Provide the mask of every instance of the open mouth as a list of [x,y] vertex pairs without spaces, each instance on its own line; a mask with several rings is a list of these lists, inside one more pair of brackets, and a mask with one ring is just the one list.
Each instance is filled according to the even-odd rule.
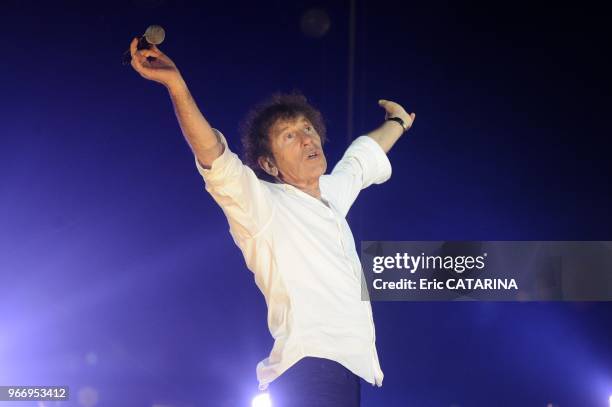
[[310,160],[316,159],[321,155],[317,152],[312,152],[307,155],[307,159]]

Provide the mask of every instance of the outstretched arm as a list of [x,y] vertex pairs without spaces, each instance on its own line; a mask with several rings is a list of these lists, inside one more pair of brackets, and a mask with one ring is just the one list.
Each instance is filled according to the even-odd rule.
[[[142,77],[160,83],[166,87],[170,95],[181,130],[187,142],[200,163],[209,169],[213,161],[223,153],[224,147],[211,127],[200,111],[178,69],[171,59],[153,45],[151,49],[137,50],[138,39],[136,38],[129,44],[132,58],[131,65]],[[150,60],[146,57],[154,57]]]
[[411,127],[415,119],[416,115],[415,113],[408,114],[401,105],[395,102],[384,100],[379,100],[379,105],[384,108],[386,112],[385,116],[385,121],[381,126],[367,134],[367,135],[375,140],[381,147],[386,154],[405,131],[399,123],[394,121],[387,121],[386,119],[392,117],[397,117],[403,120],[408,129]]

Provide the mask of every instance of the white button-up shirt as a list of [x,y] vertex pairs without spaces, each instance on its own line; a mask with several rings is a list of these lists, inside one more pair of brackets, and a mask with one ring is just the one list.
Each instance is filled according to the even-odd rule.
[[361,300],[361,281],[362,271],[353,236],[345,217],[360,191],[372,184],[385,182],[391,176],[391,165],[385,153],[375,140],[367,136],[362,136],[354,140],[330,174],[321,176],[319,181],[322,201],[290,185],[263,181],[230,150],[223,135],[217,132],[225,148],[223,153],[213,161],[210,169],[203,168],[196,159],[196,165],[206,184],[206,189],[220,206],[228,219],[230,235],[243,254],[247,266],[254,274],[255,281],[265,298],[268,310],[267,321],[274,344],[269,356],[257,364],[257,376],[261,390],[303,357],[311,356],[330,359],[338,362],[371,384],[381,386],[383,378],[375,345],[375,331],[370,302]]

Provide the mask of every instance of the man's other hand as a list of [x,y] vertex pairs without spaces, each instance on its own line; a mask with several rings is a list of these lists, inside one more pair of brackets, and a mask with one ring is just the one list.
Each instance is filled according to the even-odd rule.
[[407,127],[408,130],[412,125],[415,119],[416,115],[415,113],[408,114],[403,107],[399,104],[395,102],[382,99],[378,101],[379,106],[385,109],[385,119],[392,117],[397,117],[403,120]]

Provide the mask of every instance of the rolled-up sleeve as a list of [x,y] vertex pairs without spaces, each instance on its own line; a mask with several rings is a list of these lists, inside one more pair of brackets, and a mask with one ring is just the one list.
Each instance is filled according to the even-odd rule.
[[212,162],[210,169],[205,169],[195,157],[195,163],[198,171],[204,179],[206,189],[221,208],[228,220],[232,237],[242,239],[251,238],[258,234],[271,218],[273,211],[269,192],[249,166],[244,165],[238,156],[230,150],[223,134],[217,130],[213,129],[219,137],[224,147],[223,153]]
[[388,180],[392,173],[391,164],[385,152],[375,140],[368,136],[360,136],[352,142],[339,162],[335,166],[330,175],[322,177],[322,182],[327,195],[343,213],[345,217],[361,190],[373,184],[380,184]]

